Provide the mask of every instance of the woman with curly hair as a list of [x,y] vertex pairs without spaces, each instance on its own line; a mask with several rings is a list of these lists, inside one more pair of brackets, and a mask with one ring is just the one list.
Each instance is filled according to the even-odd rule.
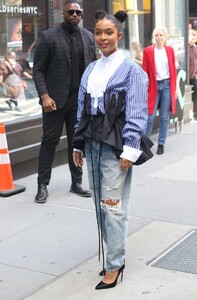
[[[106,13],[105,11],[100,10],[95,13],[95,20],[94,38],[97,45],[102,53],[101,58],[89,65],[86,69],[83,75],[80,86],[78,100],[78,121],[73,142],[74,148],[73,159],[76,166],[82,166],[83,162],[83,150],[86,157],[90,187],[95,204],[99,235],[103,257],[103,270],[99,274],[104,276],[103,280],[96,286],[96,290],[112,288],[116,286],[119,275],[122,277],[125,266],[125,246],[127,235],[132,169],[133,165],[141,154],[139,149],[141,137],[146,128],[148,114],[147,111],[147,90],[148,82],[146,74],[141,68],[127,57],[124,56],[123,51],[118,49],[118,43],[122,36],[121,24],[127,18],[127,14],[122,11],[118,11],[114,16]],[[106,260],[104,256],[104,240],[107,249]]]

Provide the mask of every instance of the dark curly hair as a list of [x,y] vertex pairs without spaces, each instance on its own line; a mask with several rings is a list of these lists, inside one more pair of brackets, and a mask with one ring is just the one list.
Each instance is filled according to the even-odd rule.
[[119,31],[121,30],[122,26],[121,24],[127,19],[127,13],[124,11],[120,10],[113,15],[109,14],[103,10],[100,9],[96,11],[95,16],[95,23],[96,23],[101,20],[105,18],[111,21],[112,21]]

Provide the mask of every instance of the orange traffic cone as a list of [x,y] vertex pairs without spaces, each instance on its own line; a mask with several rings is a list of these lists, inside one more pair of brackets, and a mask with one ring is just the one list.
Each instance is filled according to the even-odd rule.
[[6,137],[5,128],[3,123],[0,123],[0,196],[4,196],[4,197],[12,195],[21,192],[25,190],[25,187],[16,185],[13,184],[13,179],[8,149],[7,145],[7,141]]

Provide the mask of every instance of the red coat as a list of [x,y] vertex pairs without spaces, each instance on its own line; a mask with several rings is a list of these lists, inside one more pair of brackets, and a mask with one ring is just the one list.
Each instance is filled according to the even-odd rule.
[[[154,45],[152,45],[145,48],[144,49],[142,67],[147,74],[149,79],[148,94],[148,110],[149,114],[153,114],[157,96],[157,89],[156,70],[154,54]],[[175,57],[173,48],[169,46],[165,46],[166,51],[168,60],[170,77],[170,84],[171,102],[171,106],[170,111],[171,109],[172,114],[174,114],[176,109],[176,74]]]

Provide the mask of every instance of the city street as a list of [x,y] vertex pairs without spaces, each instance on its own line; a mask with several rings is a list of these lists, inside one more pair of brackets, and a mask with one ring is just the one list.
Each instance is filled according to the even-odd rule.
[[[192,247],[186,243],[186,249],[183,256],[183,264],[186,268],[182,266],[177,252],[175,256],[180,264],[174,266],[165,261],[165,267],[155,266],[150,263],[161,254],[169,253],[169,248],[183,239],[187,241],[187,236],[194,232],[194,238],[197,227],[197,199],[196,195],[197,177],[197,122],[193,121],[182,126],[182,132],[175,133],[175,129],[170,129],[166,144],[164,155],[155,155],[150,161],[141,166],[135,166],[133,171],[132,194],[130,214],[129,234],[127,242],[127,249],[126,266],[122,283],[118,281],[118,286],[111,290],[95,291],[95,287],[102,277],[97,276],[103,265],[98,261],[98,239],[94,206],[91,198],[83,198],[69,192],[70,184],[70,175],[67,164],[53,169],[47,204],[35,204],[34,197],[37,189],[36,174],[20,179],[14,183],[26,186],[26,191],[9,197],[0,197],[0,300],[95,300],[99,299],[128,300],[193,300],[197,299],[196,283],[197,279],[197,258],[190,251],[195,246],[197,251],[197,240],[192,242]],[[87,171],[85,165],[84,170],[84,185],[88,186]],[[155,133],[152,138],[155,143],[152,150],[155,154],[157,146]],[[187,260],[189,258],[191,262],[192,268]]]

